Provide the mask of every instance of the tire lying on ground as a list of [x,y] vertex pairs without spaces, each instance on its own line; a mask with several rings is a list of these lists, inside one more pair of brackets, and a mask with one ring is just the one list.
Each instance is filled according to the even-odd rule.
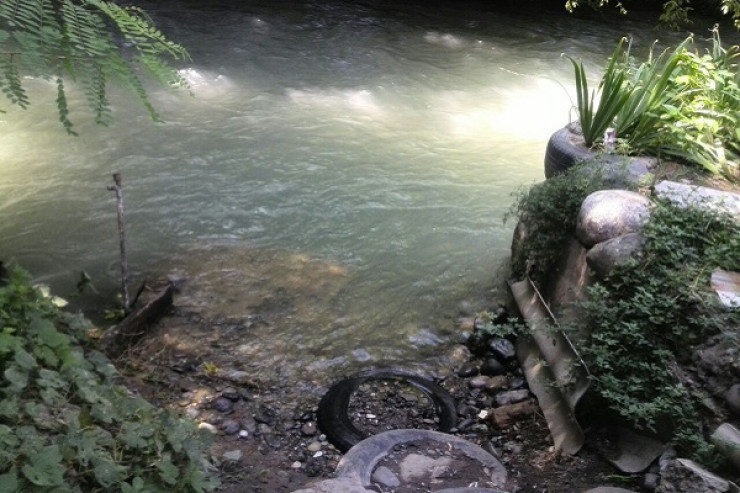
[[455,427],[457,419],[456,405],[454,400],[450,394],[432,381],[402,370],[382,369],[367,371],[341,381],[330,388],[320,401],[317,416],[318,425],[329,441],[343,453],[369,435],[353,425],[348,410],[351,396],[360,385],[371,380],[398,380],[406,383],[414,387],[432,401],[436,415],[439,419],[438,431],[447,432]]
[[578,133],[570,125],[555,132],[550,138],[547,145],[544,164],[545,176],[548,179],[571,168],[575,163],[593,158],[596,154],[584,146],[582,136]]

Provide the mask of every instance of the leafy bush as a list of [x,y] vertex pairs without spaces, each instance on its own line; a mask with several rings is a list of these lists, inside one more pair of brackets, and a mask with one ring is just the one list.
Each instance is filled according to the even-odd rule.
[[522,245],[523,250],[512,258],[512,276],[516,279],[523,279],[528,274],[536,283],[541,284],[553,270],[568,240],[574,233],[578,212],[584,199],[590,194],[603,188],[603,177],[582,165],[577,165],[560,174],[554,176],[544,182],[536,184],[525,190],[520,191],[506,218],[513,216],[526,223],[528,230],[526,241]]
[[716,269],[740,270],[740,226],[731,219],[698,208],[680,209],[666,203],[657,203],[653,209],[651,218],[644,231],[645,243],[643,256],[616,270],[605,280],[588,288],[586,331],[592,338],[582,350],[594,379],[595,389],[611,409],[636,426],[652,430],[669,428],[679,448],[706,463],[711,463],[711,447],[702,437],[699,400],[682,384],[676,370],[677,364],[689,362],[691,347],[713,334],[736,331],[740,325],[740,310],[730,311],[720,304],[717,295],[709,289],[711,272]]
[[622,38],[611,56],[597,90],[589,92],[585,70],[580,62],[570,59],[574,67],[577,96],[576,106],[586,145],[590,147],[600,140],[608,127],[614,127],[622,148],[634,153],[645,153],[660,156],[669,156],[700,165],[712,173],[721,173],[732,180],[740,177],[740,131],[737,124],[740,111],[740,75],[738,71],[739,47],[733,45],[729,50],[722,47],[717,28],[713,30],[712,49],[703,55],[688,49],[694,40],[690,36],[672,50],[667,50],[656,56],[651,50],[647,60],[638,63],[630,56],[630,46]]
[[27,275],[16,269],[4,286],[0,287],[0,367],[4,368],[0,382],[0,491],[7,493],[107,491],[135,492],[210,491],[217,485],[205,472],[203,455],[207,433],[169,411],[157,409],[140,397],[131,395],[125,388],[115,385],[115,369],[104,355],[95,351],[84,353],[83,342],[91,325],[83,317],[60,311],[31,285]]

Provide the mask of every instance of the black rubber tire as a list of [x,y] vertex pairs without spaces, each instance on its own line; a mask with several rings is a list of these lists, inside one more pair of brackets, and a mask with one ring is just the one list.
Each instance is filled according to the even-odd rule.
[[449,432],[457,423],[456,403],[450,394],[432,381],[406,371],[382,369],[363,372],[353,377],[341,381],[330,388],[320,401],[317,416],[318,427],[326,436],[329,442],[343,453],[369,435],[359,430],[352,424],[348,411],[350,398],[359,385],[370,380],[401,380],[407,382],[428,397],[432,402],[439,420],[438,431],[443,432]]
[[545,176],[548,179],[567,170],[576,163],[595,157],[595,153],[578,144],[578,136],[574,131],[566,127],[555,132],[550,138],[547,145],[544,164]]

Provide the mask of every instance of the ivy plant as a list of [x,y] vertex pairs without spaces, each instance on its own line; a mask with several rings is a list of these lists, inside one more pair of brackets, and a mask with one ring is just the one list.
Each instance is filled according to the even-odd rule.
[[15,269],[0,290],[0,475],[0,491],[10,493],[106,491],[135,492],[201,492],[214,490],[218,482],[205,471],[205,452],[208,434],[189,421],[168,410],[159,409],[116,383],[116,369],[102,353],[85,349],[86,334],[93,326],[82,316],[63,312],[31,285],[27,274]]

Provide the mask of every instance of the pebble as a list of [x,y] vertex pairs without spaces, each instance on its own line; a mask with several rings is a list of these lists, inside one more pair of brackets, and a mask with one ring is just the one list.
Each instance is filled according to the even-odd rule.
[[249,379],[249,373],[245,371],[237,370],[231,370],[233,371],[226,372],[223,376],[224,379],[229,381],[235,383],[239,384],[247,382]]
[[506,369],[495,357],[490,357],[486,358],[480,368],[481,374],[488,376],[493,376],[502,375],[506,373]]
[[305,436],[312,436],[316,434],[317,430],[316,423],[309,421],[302,425],[301,429],[301,433]]
[[236,463],[241,460],[243,456],[243,452],[238,449],[229,451],[223,453],[222,458],[223,456],[224,461],[229,462]]
[[233,408],[233,402],[230,400],[223,397],[218,397],[213,403],[213,408],[218,411],[224,413],[231,411]]
[[508,383],[509,388],[513,390],[519,389],[523,388],[526,384],[526,380],[524,378],[520,377],[513,377]]
[[271,434],[273,433],[273,429],[269,426],[263,423],[259,423],[256,428],[256,430],[257,434],[264,435]]
[[516,351],[514,346],[512,342],[506,339],[502,338],[493,338],[489,343],[489,347],[494,356],[502,361],[508,361],[514,359],[516,356]]
[[187,415],[190,419],[194,419],[197,418],[200,414],[200,410],[196,408],[192,407],[190,407],[185,411],[186,417]]
[[301,468],[303,464],[299,461],[296,461],[291,464],[291,468],[295,469],[299,469]]
[[471,388],[482,388],[487,386],[489,382],[490,378],[484,375],[480,375],[472,378],[468,381],[468,386]]
[[472,377],[479,374],[480,370],[479,366],[472,362],[468,362],[463,364],[457,372],[457,375],[462,378],[467,378]]
[[375,482],[392,489],[398,487],[401,483],[397,476],[387,467],[383,466],[376,468],[372,475],[372,480]]
[[503,375],[499,375],[492,377],[490,377],[488,382],[485,387],[485,390],[492,392],[495,392],[505,388],[510,385],[509,384],[507,377]]
[[218,429],[213,425],[209,423],[205,422],[202,422],[198,424],[198,428],[200,429],[204,429],[212,433],[212,434],[216,434],[218,433]]
[[324,455],[324,452],[320,450],[314,453],[312,457],[315,458],[316,458],[320,457]]
[[311,442],[307,447],[307,450],[311,452],[317,452],[322,449],[322,444],[317,441],[313,441],[315,442]]
[[240,430],[239,433],[239,437],[243,439],[247,439],[249,436],[249,432],[246,430]]
[[731,386],[725,394],[725,398],[729,408],[736,416],[740,416],[740,383]]
[[238,401],[241,397],[240,393],[235,389],[232,387],[227,387],[222,391],[221,396],[231,401]]
[[525,389],[518,390],[514,390],[503,392],[495,396],[495,400],[497,405],[502,406],[519,402],[523,401],[529,397],[529,391]]
[[221,426],[223,430],[226,435],[233,435],[240,431],[240,426],[238,422],[234,420],[226,420]]

